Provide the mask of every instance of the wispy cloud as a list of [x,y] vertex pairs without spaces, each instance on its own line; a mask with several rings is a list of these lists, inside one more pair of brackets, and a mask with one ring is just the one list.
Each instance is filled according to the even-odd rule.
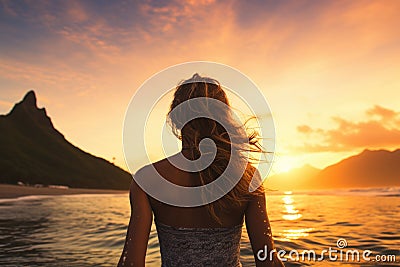
[[6,101],[0,100],[0,106],[2,106],[7,107],[7,108],[12,106],[13,104],[13,103]]
[[75,93],[79,94],[93,88],[93,87],[96,82],[96,78],[91,75],[83,73],[67,67],[60,69],[53,70],[49,68],[18,61],[4,59],[0,58],[0,77],[7,80],[16,80],[23,83],[29,84],[34,87],[38,86],[53,89],[67,89],[69,93]]
[[396,146],[400,146],[400,112],[392,110],[377,105],[372,108],[367,110],[366,113],[368,120],[355,122],[339,117],[333,117],[332,120],[336,123],[337,127],[332,129],[313,128],[308,125],[301,125],[297,127],[297,131],[303,135],[306,140],[303,146],[294,148],[298,151],[309,152],[332,152],[347,151],[359,148],[383,148]]

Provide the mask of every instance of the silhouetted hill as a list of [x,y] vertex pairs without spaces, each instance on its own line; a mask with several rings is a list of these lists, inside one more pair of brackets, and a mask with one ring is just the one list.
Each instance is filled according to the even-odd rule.
[[44,108],[37,108],[35,92],[31,91],[25,95],[22,101],[16,104],[8,115],[0,115],[0,183],[15,184],[19,181],[31,184],[42,184],[47,185],[54,184],[82,188],[115,189],[128,189],[131,179],[131,175],[122,169],[103,159],[85,152],[68,142],[60,132],[55,129]]
[[345,187],[369,187],[392,186],[400,186],[400,149],[394,151],[380,150],[365,150],[361,153],[343,160],[336,164],[330,166],[324,169],[315,177],[318,181],[322,181],[324,187],[332,188]]
[[366,150],[359,154],[345,159],[320,171],[314,168],[313,170],[306,166],[302,168],[293,170],[287,173],[274,175],[266,180],[266,186],[273,189],[286,190],[321,189],[348,188],[375,187],[396,186],[400,186],[400,149],[394,151],[380,150]]

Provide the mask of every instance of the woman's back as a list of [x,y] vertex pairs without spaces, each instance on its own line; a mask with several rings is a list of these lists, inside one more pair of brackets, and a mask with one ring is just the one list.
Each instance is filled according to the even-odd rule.
[[[229,208],[224,210],[216,208],[215,212],[221,222],[218,222],[213,218],[209,212],[207,205],[196,207],[179,207],[166,204],[151,197],[148,198],[156,221],[173,227],[196,228],[227,228],[243,224],[244,215],[247,204],[245,202],[230,206]],[[181,170],[172,165],[168,159],[163,160],[155,163],[153,165],[159,174],[165,179],[177,185],[189,187],[193,187],[201,185],[200,179],[198,173],[192,173]]]
[[[217,210],[216,215],[220,218],[221,222],[219,223],[211,216],[206,206],[194,207],[176,207],[161,202],[149,196],[149,200],[155,219],[160,246],[160,251],[162,259],[163,267],[208,266],[230,266],[235,267],[240,266],[240,243],[246,202],[238,206],[232,206],[225,210]],[[201,185],[199,174],[186,172],[179,169],[174,166],[166,159],[153,164],[158,173],[165,179],[177,185],[191,187]]]

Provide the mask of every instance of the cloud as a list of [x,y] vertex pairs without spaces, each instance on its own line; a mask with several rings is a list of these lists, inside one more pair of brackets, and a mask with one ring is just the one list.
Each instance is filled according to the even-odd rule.
[[[189,52],[217,50],[220,55],[222,49],[234,50],[231,57],[237,57],[237,49],[252,55],[258,50],[257,58],[274,59],[279,53],[280,59],[291,64],[300,56],[320,58],[321,54],[338,56],[336,52],[345,52],[354,47],[361,53],[366,46],[374,50],[384,41],[390,43],[393,38],[397,39],[398,16],[396,12],[390,11],[398,9],[398,3],[390,1],[383,3],[368,2],[356,4],[351,2],[338,4],[334,2],[326,1],[311,2],[307,1],[261,1],[257,0],[245,1],[234,0],[230,1],[180,1],[176,0],[162,1],[147,0],[128,2],[111,2],[105,5],[95,1],[67,1],[63,2],[41,1],[32,2],[26,1],[3,1],[2,9],[4,14],[3,22],[24,37],[23,42],[30,46],[40,43],[43,48],[42,38],[48,42],[61,37],[65,41],[78,45],[80,49],[86,49],[97,57],[106,57],[111,61],[115,56],[126,57],[127,52],[149,48],[153,50],[168,49],[181,51],[185,49]],[[72,52],[79,49],[62,45]],[[13,38],[5,38],[5,42],[11,42]],[[14,23],[17,16],[20,23]],[[26,34],[32,31],[32,37]],[[20,38],[15,42],[22,43]],[[33,37],[35,42],[30,42]]]
[[310,126],[306,125],[301,125],[297,127],[298,132],[302,133],[307,134],[312,132],[312,128]]
[[355,122],[339,117],[333,117],[332,120],[336,123],[337,127],[332,129],[313,128],[308,125],[303,125],[297,126],[297,131],[305,137],[304,145],[299,147],[295,147],[294,151],[311,152],[333,152],[348,151],[360,148],[380,148],[400,146],[400,112],[399,112],[376,105],[365,112],[368,118],[367,120]]
[[61,69],[53,70],[49,68],[17,61],[15,60],[8,60],[0,57],[0,78],[7,80],[16,80],[25,84],[29,84],[33,87],[62,88],[66,89],[70,92],[80,94],[84,91],[92,89],[94,84],[95,84],[96,78],[91,75],[77,71],[67,66]]
[[13,103],[12,103],[8,101],[6,101],[0,100],[0,106],[11,107],[12,107]]

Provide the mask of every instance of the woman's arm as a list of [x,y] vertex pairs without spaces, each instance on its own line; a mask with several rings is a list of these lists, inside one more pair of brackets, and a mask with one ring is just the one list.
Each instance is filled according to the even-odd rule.
[[[246,227],[250,240],[256,264],[257,267],[267,266],[270,267],[279,267],[284,266],[277,256],[276,252],[271,253],[271,251],[275,249],[272,236],[271,229],[266,209],[266,204],[265,193],[261,194],[253,197],[253,198],[248,204],[245,214]],[[261,259],[260,261],[259,256]]]
[[131,215],[124,247],[121,257],[118,264],[118,267],[132,266],[135,267],[144,267],[148,241],[152,222],[152,212],[146,193],[138,186],[134,180],[131,182],[130,193]]

